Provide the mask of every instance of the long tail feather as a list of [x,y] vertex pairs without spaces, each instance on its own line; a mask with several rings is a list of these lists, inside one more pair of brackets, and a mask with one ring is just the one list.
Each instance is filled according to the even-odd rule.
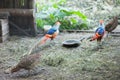
[[49,38],[49,37],[44,36],[43,38],[38,45],[44,44]]
[[44,44],[49,37],[44,36],[44,37],[35,43],[29,51],[28,53],[23,54],[23,56],[31,54],[34,48],[38,47],[39,45]]

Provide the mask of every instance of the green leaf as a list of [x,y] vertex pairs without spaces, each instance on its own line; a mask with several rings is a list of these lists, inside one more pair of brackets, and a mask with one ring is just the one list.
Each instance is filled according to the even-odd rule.
[[66,13],[67,16],[69,16],[73,14],[78,16],[83,20],[85,21],[87,18],[84,14],[79,11],[70,11],[63,9],[64,10],[60,10],[65,13]]
[[77,22],[77,20],[73,18],[71,18],[70,21],[74,24],[78,23]]
[[52,14],[49,15],[50,19],[54,19],[56,17]]
[[70,16],[72,13],[69,11],[63,9],[59,10],[64,13],[65,14],[67,15],[65,16]]
[[67,1],[65,0],[61,0],[57,3],[59,4],[63,4]]
[[42,19],[36,19],[37,27],[42,28],[43,30],[43,26],[44,24]]
[[79,11],[71,11],[71,13],[78,15],[81,19],[86,20],[87,17],[82,13]]
[[53,4],[54,9],[55,8],[58,8],[58,4],[54,3],[56,4]]

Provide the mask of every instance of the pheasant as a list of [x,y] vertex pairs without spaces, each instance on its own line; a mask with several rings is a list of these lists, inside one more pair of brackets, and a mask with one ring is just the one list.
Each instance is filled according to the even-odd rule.
[[97,42],[98,48],[102,48],[101,45],[102,47],[102,42],[101,41],[103,37],[105,32],[103,20],[100,20],[99,23],[99,27],[96,29],[95,34],[90,40],[91,41],[97,40]]
[[24,69],[30,71],[32,68],[33,70],[33,66],[34,68],[39,61],[41,55],[39,54],[41,53],[35,53],[37,54],[33,54],[26,56],[20,60],[20,62],[16,65],[6,70],[5,73],[13,73],[19,71],[20,69]]
[[59,28],[61,24],[59,23],[61,22],[56,22],[54,26],[53,24],[53,27],[49,29],[43,38],[40,42],[40,44],[43,44],[47,41],[45,40],[51,39],[52,41],[55,37],[56,39],[56,37],[59,33]]
[[118,25],[118,18],[119,17],[115,16],[112,21],[108,23],[105,27],[105,30],[107,34],[108,32],[107,37],[108,35],[108,34],[114,30]]
[[[57,22],[53,25],[54,26],[50,28],[45,35],[46,36],[42,36],[44,37],[38,41],[37,42],[36,44],[32,46],[32,47],[28,53],[28,54],[32,54],[31,53],[33,50],[35,48],[42,44],[43,44],[49,39],[53,40],[55,37],[56,39],[56,37],[59,33],[59,28],[61,24],[59,23],[61,22]],[[24,55],[25,55],[25,54],[24,53]]]

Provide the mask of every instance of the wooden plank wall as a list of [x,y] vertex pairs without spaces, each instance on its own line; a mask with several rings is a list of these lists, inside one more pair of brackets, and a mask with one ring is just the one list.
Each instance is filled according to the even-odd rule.
[[33,8],[33,4],[34,0],[0,0],[0,9],[9,8],[15,8],[28,9],[32,9]]
[[[10,35],[27,35],[24,33],[30,34],[26,36],[30,36],[29,35],[35,36],[36,34],[36,29],[35,31],[36,25],[35,24],[34,17],[32,16],[26,16],[17,15],[13,16],[10,16],[9,21],[15,24],[16,25],[18,26],[14,26],[13,24],[9,24],[10,26]],[[24,32],[21,31],[21,30],[19,30],[22,29]],[[20,29],[17,28],[17,27],[21,28]]]
[[[0,0],[0,12],[9,12],[10,14],[8,21],[9,19],[9,27],[10,35],[26,35],[25,33],[29,34],[30,35],[35,36],[36,34],[36,26],[35,22],[34,18],[35,20],[33,13],[34,15],[34,1],[36,0]],[[12,23],[14,24],[11,24]]]

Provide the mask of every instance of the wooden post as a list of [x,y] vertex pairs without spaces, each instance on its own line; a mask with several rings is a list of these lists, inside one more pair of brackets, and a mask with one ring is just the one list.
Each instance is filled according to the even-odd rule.
[[9,36],[9,32],[8,19],[0,19],[0,42],[4,42],[6,39],[7,41],[7,39]]

